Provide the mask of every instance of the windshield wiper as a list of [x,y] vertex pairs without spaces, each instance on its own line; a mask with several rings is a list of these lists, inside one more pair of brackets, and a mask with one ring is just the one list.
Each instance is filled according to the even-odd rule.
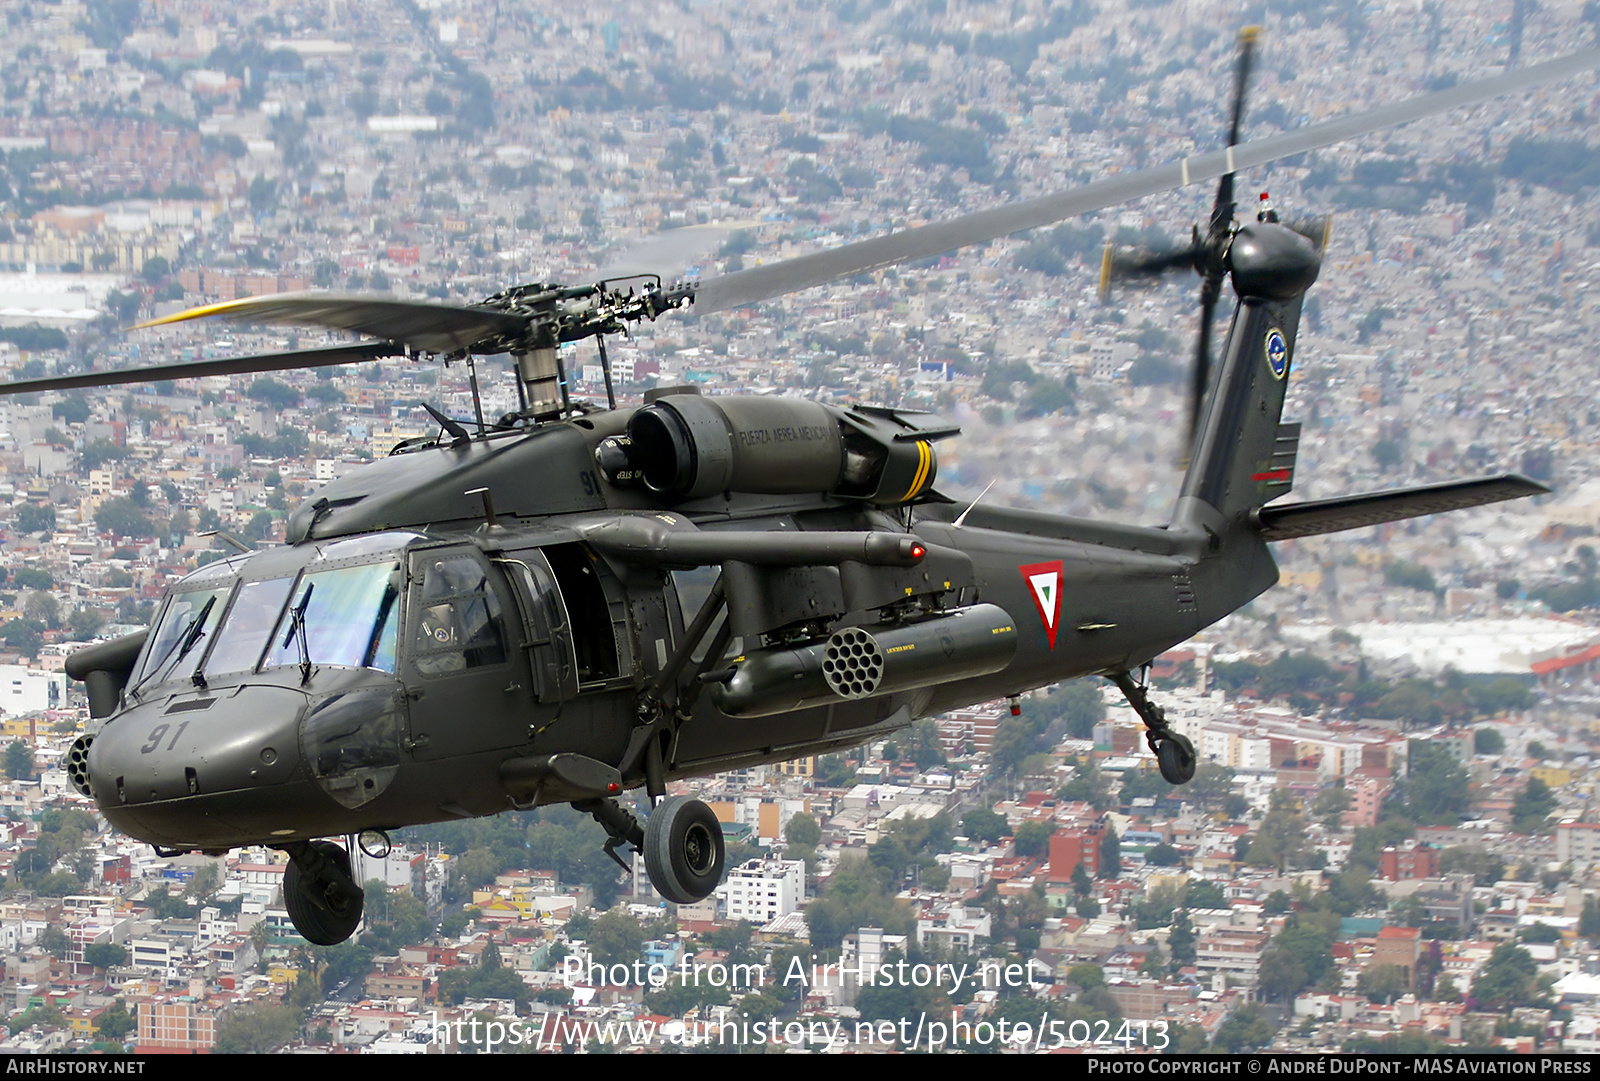
[[206,602],[198,613],[192,617],[181,634],[174,638],[163,655],[150,670],[149,674],[142,678],[128,693],[135,694],[147,682],[166,671],[169,657],[173,667],[187,653],[204,633],[204,622],[215,604],[216,596],[212,595]]
[[305,626],[305,615],[315,584],[308,583],[298,603],[291,608],[289,615],[289,627],[281,648],[287,649],[291,642],[298,639],[301,658],[300,667],[303,687],[309,680],[312,668]]

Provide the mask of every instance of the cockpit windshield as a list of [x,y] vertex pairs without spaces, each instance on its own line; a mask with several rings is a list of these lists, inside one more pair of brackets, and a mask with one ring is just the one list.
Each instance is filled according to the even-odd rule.
[[294,599],[278,634],[274,634],[264,667],[300,664],[302,660],[301,643],[295,640],[300,631],[290,631],[289,621],[302,605],[306,652],[312,665],[376,668],[391,673],[395,671],[400,573],[398,562],[352,566],[305,574],[294,594]]
[[307,658],[313,666],[364,667],[395,673],[402,574],[398,562],[383,562],[311,570],[294,575],[228,584],[173,594],[153,631],[137,683],[162,682],[173,678],[198,679],[283,666],[299,666]]
[[151,635],[135,687],[144,682],[163,679],[181,666],[186,658],[192,666],[198,655],[196,649],[208,644],[207,639],[222,618],[230,587],[225,585],[217,588],[193,590],[174,594],[164,610],[159,623]]

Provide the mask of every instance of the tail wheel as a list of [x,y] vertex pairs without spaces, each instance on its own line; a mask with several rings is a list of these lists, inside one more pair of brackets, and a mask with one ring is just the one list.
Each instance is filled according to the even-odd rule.
[[331,946],[347,940],[360,924],[364,905],[364,893],[351,879],[351,861],[345,849],[329,841],[313,841],[302,854],[292,855],[284,880],[284,903],[295,929],[308,941],[316,945]]
[[1157,755],[1160,771],[1164,779],[1172,785],[1180,785],[1188,783],[1193,777],[1196,771],[1197,759],[1193,746],[1187,738],[1176,733],[1171,733],[1159,742],[1157,748]]
[[721,825],[711,808],[703,802],[687,797],[675,797],[660,804],[650,815],[646,823],[644,852],[647,871],[652,884],[665,899],[680,904],[690,904],[709,896],[720,882],[725,862],[725,846]]

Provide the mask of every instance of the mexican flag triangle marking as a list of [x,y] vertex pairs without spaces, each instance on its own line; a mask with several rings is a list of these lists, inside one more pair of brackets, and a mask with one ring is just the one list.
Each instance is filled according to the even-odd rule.
[[1019,566],[1019,570],[1027,583],[1043,626],[1050,649],[1054,650],[1061,605],[1061,591],[1064,567],[1063,561],[1057,561]]

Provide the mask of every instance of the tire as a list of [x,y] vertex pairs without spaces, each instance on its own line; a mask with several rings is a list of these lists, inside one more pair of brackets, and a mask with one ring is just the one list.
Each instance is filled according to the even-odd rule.
[[644,853],[647,872],[654,888],[666,899],[676,904],[692,904],[709,896],[721,881],[725,860],[725,845],[721,825],[709,805],[689,797],[676,797],[662,803],[650,814],[646,824]]
[[1157,743],[1157,757],[1161,774],[1168,783],[1176,786],[1188,783],[1194,776],[1197,764],[1196,757],[1192,744],[1184,736],[1173,734]]
[[[334,946],[348,939],[360,924],[364,905],[364,894],[359,888],[332,881],[323,883],[303,872],[299,861],[291,859],[285,874],[283,886],[285,907],[296,930],[308,941],[316,945]],[[350,881],[351,861],[345,849],[329,841],[315,841],[310,844],[334,863],[342,872],[346,881]]]

